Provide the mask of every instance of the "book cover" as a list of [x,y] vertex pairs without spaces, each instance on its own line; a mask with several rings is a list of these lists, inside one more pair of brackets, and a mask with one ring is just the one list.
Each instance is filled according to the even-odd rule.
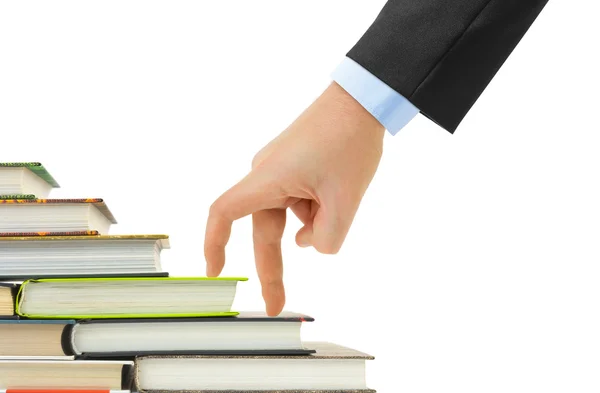
[[103,281],[107,282],[148,281],[247,281],[247,278],[239,277],[142,277],[138,276],[134,277],[111,277],[104,276],[100,277],[74,278],[60,278],[38,279],[27,280],[22,283],[18,290],[15,302],[15,310],[16,314],[22,317],[37,319],[123,319],[150,318],[162,318],[205,317],[234,316],[240,313],[235,311],[223,312],[191,313],[177,314],[153,314],[130,314],[108,315],[97,314],[93,315],[32,315],[21,312],[21,306],[24,292],[28,286],[35,283],[50,282],[70,282],[74,283],[87,282],[99,282]]
[[6,199],[0,200],[0,207],[4,204],[35,204],[39,205],[52,204],[90,204],[94,206],[113,224],[118,224],[115,218],[102,198],[86,198],[84,199]]
[[144,277],[153,278],[165,278],[169,277],[169,272],[146,272],[144,273],[129,273],[107,274],[103,273],[101,274],[70,274],[50,275],[38,274],[20,275],[0,276],[0,280],[22,282],[33,280],[39,281],[45,279],[75,279],[98,278],[146,278]]
[[47,170],[41,163],[37,162],[22,162],[20,163],[0,163],[0,169],[3,167],[23,167],[28,169],[50,185],[55,188],[60,188],[60,186],[54,178],[50,174]]
[[99,231],[93,230],[91,231],[82,231],[60,232],[8,232],[0,233],[0,237],[25,238],[50,237],[66,237],[95,236],[99,235]]
[[[159,234],[123,235],[95,235],[91,236],[73,235],[62,235],[58,236],[51,232],[48,232],[47,235],[23,236],[0,236],[0,242],[5,241],[74,241],[92,241],[125,240],[155,240],[159,242],[161,247],[165,249],[170,248],[169,235]],[[98,231],[90,231],[96,233]]]
[[176,322],[224,322],[228,323],[245,322],[261,322],[266,321],[289,322],[314,322],[314,318],[304,314],[291,312],[283,312],[274,317],[267,316],[265,312],[257,311],[242,311],[234,316],[225,318],[221,317],[183,318],[163,318],[131,319],[109,319],[105,320],[89,319],[80,319],[77,323],[86,324],[109,323],[116,323],[120,324],[127,323],[138,323],[167,322],[171,321]]
[[32,194],[13,194],[11,195],[0,195],[0,200],[13,199],[36,199],[36,196]]

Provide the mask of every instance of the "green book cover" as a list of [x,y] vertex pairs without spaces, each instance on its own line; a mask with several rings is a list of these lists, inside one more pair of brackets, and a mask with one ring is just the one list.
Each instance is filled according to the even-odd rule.
[[23,301],[27,290],[29,286],[39,283],[54,283],[113,282],[123,282],[156,281],[160,282],[177,281],[196,281],[200,282],[205,281],[246,281],[249,279],[242,277],[109,277],[90,277],[88,278],[63,278],[41,279],[33,279],[25,281],[20,285],[15,301],[15,311],[17,315],[28,318],[37,319],[124,319],[149,318],[211,317],[230,316],[235,316],[240,313],[234,311],[220,312],[205,312],[183,313],[156,313],[112,314],[108,315],[104,314],[58,315],[29,314],[22,311]]
[[13,194],[9,195],[0,195],[0,200],[22,200],[27,199],[29,200],[36,199],[36,196],[32,194],[22,194],[24,195],[18,194]]
[[58,188],[60,187],[56,180],[52,176],[42,164],[38,162],[15,162],[11,163],[0,163],[0,169],[3,167],[23,167],[28,169],[45,181],[53,187]]

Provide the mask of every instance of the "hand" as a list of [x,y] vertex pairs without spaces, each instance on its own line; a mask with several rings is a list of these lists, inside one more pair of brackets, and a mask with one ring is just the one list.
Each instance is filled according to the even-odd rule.
[[362,198],[374,176],[382,155],[384,129],[377,120],[337,84],[333,83],[324,92],[293,124],[256,154],[249,174],[216,200],[211,207],[207,223],[204,252],[207,263],[207,275],[213,277],[221,274],[225,261],[225,247],[229,239],[233,221],[251,214],[253,219],[253,235],[256,266],[268,315],[275,316],[281,312],[285,303],[281,242],[286,222],[286,211],[289,207],[304,225],[296,234],[296,243],[302,247],[312,246],[321,253],[334,254],[338,252],[349,230]]

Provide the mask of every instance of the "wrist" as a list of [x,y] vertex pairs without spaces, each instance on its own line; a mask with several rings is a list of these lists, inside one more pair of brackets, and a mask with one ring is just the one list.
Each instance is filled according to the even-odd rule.
[[368,111],[353,97],[336,82],[332,82],[321,96],[331,107],[332,112],[337,113],[334,117],[335,121],[344,121],[348,126],[344,128],[349,132],[355,132],[368,133],[383,140],[385,133],[385,127]]

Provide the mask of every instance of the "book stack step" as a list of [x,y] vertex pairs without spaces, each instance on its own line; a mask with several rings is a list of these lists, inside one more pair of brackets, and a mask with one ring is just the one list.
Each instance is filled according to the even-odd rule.
[[0,393],[219,392],[373,392],[366,383],[366,363],[373,356],[339,345],[326,342],[303,342],[301,335],[302,325],[315,321],[309,315],[285,311],[275,318],[260,312],[233,310],[237,286],[245,277],[172,277],[161,268],[160,258],[162,251],[169,248],[169,237],[165,235],[121,235],[109,233],[117,221],[102,198],[50,199],[51,191],[59,186],[42,163],[20,163],[0,163]]

